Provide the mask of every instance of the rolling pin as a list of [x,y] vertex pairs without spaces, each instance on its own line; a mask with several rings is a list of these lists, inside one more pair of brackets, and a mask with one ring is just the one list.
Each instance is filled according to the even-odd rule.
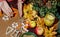
[[22,5],[23,1],[22,0],[18,0],[18,6],[19,16],[22,17]]

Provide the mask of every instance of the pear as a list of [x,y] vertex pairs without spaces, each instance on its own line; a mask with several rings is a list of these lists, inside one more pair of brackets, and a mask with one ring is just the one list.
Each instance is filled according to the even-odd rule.
[[52,26],[55,20],[55,18],[54,14],[50,13],[46,14],[46,15],[44,19],[44,22],[46,26]]

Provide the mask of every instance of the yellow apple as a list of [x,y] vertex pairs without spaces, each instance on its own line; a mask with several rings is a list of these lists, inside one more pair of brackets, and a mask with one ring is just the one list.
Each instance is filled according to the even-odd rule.
[[36,22],[34,21],[30,21],[29,27],[32,28],[34,28],[36,26]]

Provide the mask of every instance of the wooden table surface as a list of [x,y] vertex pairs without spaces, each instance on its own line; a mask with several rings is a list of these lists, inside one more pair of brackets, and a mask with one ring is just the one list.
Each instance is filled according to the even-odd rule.
[[[14,17],[7,21],[3,21],[2,18],[4,16],[0,17],[0,37],[10,37],[12,36],[7,35],[9,36],[6,36],[6,30],[8,26],[9,26],[14,22],[18,22],[20,18],[18,14],[16,17]],[[15,0],[11,2],[8,2],[11,8],[12,7],[17,8],[17,0]]]
[[17,17],[14,17],[7,21],[3,21],[1,16],[0,19],[0,37],[9,37],[11,36],[6,36],[6,30],[8,26],[9,26],[14,22],[18,22],[20,18],[19,19],[19,15],[15,16]]

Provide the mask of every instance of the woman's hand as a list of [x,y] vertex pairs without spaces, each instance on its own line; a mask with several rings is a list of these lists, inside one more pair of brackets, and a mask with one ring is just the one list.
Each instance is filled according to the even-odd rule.
[[5,14],[10,17],[13,16],[13,11],[12,10],[6,1],[2,0],[0,0],[1,2],[0,3],[0,7]]

